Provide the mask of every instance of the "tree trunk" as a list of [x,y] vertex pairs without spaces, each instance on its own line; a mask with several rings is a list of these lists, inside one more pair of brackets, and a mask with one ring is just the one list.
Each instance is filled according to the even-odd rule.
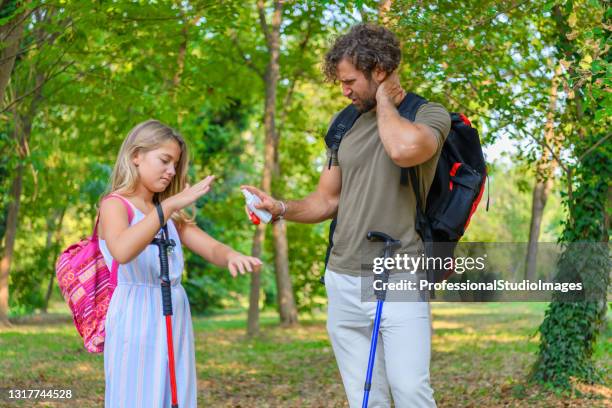
[[188,22],[184,20],[183,24],[184,24],[181,30],[182,39],[179,45],[179,49],[177,57],[177,70],[173,78],[173,83],[174,101],[176,104],[176,96],[178,93],[178,89],[184,69],[185,59],[187,46],[188,36]]
[[288,254],[288,246],[286,234],[286,223],[282,220],[274,224],[273,230],[276,258],[275,256],[276,278],[278,297],[279,310],[282,326],[290,326],[298,323],[298,318],[291,280],[289,273]]
[[[46,247],[47,253],[52,254],[53,243],[59,243],[61,236],[61,229],[65,212],[65,207],[63,209],[56,211],[53,216],[49,219],[47,224],[48,230],[47,234]],[[49,282],[43,306],[43,312],[47,313],[48,306],[55,281],[54,257],[52,256],[50,261],[50,271]]]
[[[282,104],[283,108],[280,114],[280,121],[279,125],[276,129],[276,140],[274,146],[274,175],[278,176],[280,172],[278,164],[278,142],[281,137],[282,131],[287,115],[288,109],[291,103],[292,98],[295,85],[299,78],[304,72],[303,68],[298,67],[293,74],[288,91]],[[254,336],[258,332],[260,281],[260,272],[252,273],[251,282],[249,309],[248,325],[247,336]],[[253,240],[252,256],[260,256],[265,234],[265,230],[261,224],[255,234]],[[309,42],[312,32],[312,24],[309,24],[303,39],[299,46],[301,53],[304,53]],[[285,243],[284,248],[289,248],[286,244],[286,234],[282,231],[278,235],[285,238]],[[289,320],[297,321],[297,312],[294,317],[288,317]],[[283,242],[275,252],[282,252]],[[280,284],[284,285],[287,283],[283,280]],[[289,286],[292,294],[292,288],[289,281]],[[280,299],[279,304],[285,300]],[[268,185],[267,181],[262,185]],[[283,225],[282,230],[286,229]]]
[[182,21],[181,36],[181,40],[179,46],[176,65],[177,69],[173,77],[172,84],[173,85],[172,94],[174,104],[177,111],[177,121],[179,128],[183,121],[184,112],[180,108],[178,103],[179,89],[185,67],[185,61],[189,38],[189,30],[191,26],[197,23],[200,17],[197,15],[190,20],[183,11],[181,13],[183,17]]
[[24,168],[22,163],[18,163],[16,171],[12,183],[10,195],[12,196],[8,208],[7,228],[5,238],[4,252],[0,264],[0,325],[9,326],[8,318],[9,300],[9,291],[8,289],[10,268],[13,254],[16,235],[21,193],[22,189]]
[[[24,160],[29,154],[29,148],[28,143],[32,128],[32,123],[43,97],[41,92],[49,77],[42,67],[32,64],[29,68],[29,72],[23,84],[15,84],[15,102],[19,100],[28,93],[27,89],[31,81],[35,82],[28,105],[23,99],[19,107],[15,104],[12,108],[14,121],[13,126],[13,136],[18,149],[19,160],[15,173],[11,189],[11,201],[9,205],[4,249],[0,263],[0,325],[8,323],[8,305],[9,293],[8,282],[17,231],[21,193],[23,184]],[[36,19],[42,23],[48,22],[55,11],[43,13],[37,8]],[[35,28],[32,35],[38,42],[42,43],[44,38],[44,28]],[[4,92],[4,87],[0,87],[0,92]],[[54,36],[48,40],[53,41]]]
[[[264,118],[265,140],[265,158],[262,188],[268,193],[272,193],[273,178],[278,168],[277,158],[278,144],[278,137],[275,120],[276,116],[277,89],[280,73],[279,61],[280,45],[280,29],[282,13],[282,1],[274,1],[274,10],[271,25],[267,24],[265,16],[265,6],[263,0],[259,0],[257,4],[261,26],[267,41],[269,59],[265,74],[265,105]],[[297,323],[297,312],[289,273],[286,229],[282,221],[274,225],[275,269],[278,297],[279,313],[282,325],[287,326]]]
[[552,189],[553,181],[550,179],[543,181],[536,180],[532,197],[532,213],[531,217],[529,241],[527,250],[525,279],[532,281],[536,279],[537,265],[537,257],[539,237],[544,210],[550,190]]
[[181,42],[179,46],[179,50],[177,60],[177,70],[173,78],[173,98],[174,106],[177,112],[177,124],[181,127],[183,120],[183,113],[180,108],[178,103],[179,87],[184,69],[186,51],[187,47],[188,35],[188,30],[187,21],[184,21],[183,26],[181,31],[182,37]]
[[[4,48],[0,49],[0,107],[4,107],[4,100],[5,90],[11,75],[23,33],[23,29],[28,15],[24,13],[13,17],[9,23],[4,26],[0,27],[0,44],[4,44]],[[6,5],[4,1],[1,5]]]
[[[252,337],[258,334],[259,330],[259,302],[261,282],[261,271],[255,271],[251,273],[251,278],[248,315],[247,328],[247,336]],[[258,258],[261,256],[265,232],[265,224],[261,224],[257,226],[253,239],[251,255]]]
[[543,181],[536,180],[532,197],[532,211],[528,246],[527,250],[525,279],[532,281],[536,278],[538,244],[541,226],[544,210],[548,196],[552,188],[553,182],[551,178]]
[[[576,381],[592,383],[603,379],[594,360],[594,352],[600,333],[601,325],[605,323],[608,306],[607,296],[610,282],[610,253],[608,244],[609,232],[607,223],[609,218],[609,181],[612,176],[607,165],[612,154],[612,145],[603,143],[607,133],[602,121],[597,119],[595,112],[604,109],[604,98],[588,100],[582,93],[588,85],[596,84],[599,79],[593,76],[590,84],[577,81],[576,98],[568,100],[568,107],[575,108],[575,112],[568,110],[568,120],[576,133],[572,138],[576,162],[568,164],[568,195],[565,199],[570,211],[560,241],[565,244],[557,264],[557,282],[581,281],[588,297],[581,301],[567,301],[561,292],[554,293],[538,331],[540,335],[538,356],[530,375],[532,379],[560,388],[571,389]],[[572,64],[569,69],[568,76],[582,75],[575,68],[584,55],[576,42],[570,41],[568,34],[575,29],[569,25],[569,17],[575,10],[555,5],[552,10],[552,18],[557,27],[557,55]],[[605,2],[595,2],[594,12],[598,6],[601,16],[605,15]],[[596,40],[605,41],[603,28],[599,33],[591,31]],[[571,195],[569,188],[572,184],[576,185]],[[601,26],[605,27],[606,21],[602,17]],[[582,103],[587,103],[588,109],[583,109]],[[595,58],[604,59],[596,54]],[[600,146],[593,150],[592,146]]]
[[[31,132],[33,115],[29,114],[25,117],[19,114],[14,107],[14,123],[13,136],[18,147],[18,153],[20,157],[14,176],[11,188],[11,201],[8,207],[8,211],[4,250],[0,264],[0,325],[8,323],[8,308],[9,292],[8,283],[14,248],[17,230],[21,195],[23,184],[24,163],[23,162],[28,153],[28,142]],[[34,98],[39,98],[41,94],[37,94]],[[31,107],[36,105],[33,100]]]
[[[547,199],[553,186],[554,171],[556,167],[556,163],[552,154],[547,147],[543,146],[541,157],[536,167],[536,179],[532,199],[532,213],[531,217],[529,238],[526,259],[525,279],[532,281],[536,279],[537,259],[538,243],[543,215]],[[545,144],[554,150],[556,146],[559,137],[555,135],[555,113],[557,106],[557,90],[561,73],[561,66],[558,65],[552,80],[551,85],[544,140]]]

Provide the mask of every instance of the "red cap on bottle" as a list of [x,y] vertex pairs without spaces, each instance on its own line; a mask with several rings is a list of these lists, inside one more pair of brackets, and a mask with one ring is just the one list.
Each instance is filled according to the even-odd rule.
[[257,216],[256,214],[249,210],[248,211],[249,217],[252,223],[256,225],[258,225],[260,224],[260,220]]

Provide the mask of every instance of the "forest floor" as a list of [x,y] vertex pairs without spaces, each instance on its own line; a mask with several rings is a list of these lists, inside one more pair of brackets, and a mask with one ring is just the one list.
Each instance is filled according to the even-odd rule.
[[[222,314],[194,318],[199,407],[348,407],[332,350],[327,337],[324,314],[303,315],[298,327],[281,328],[273,311],[262,313],[260,336],[249,340],[245,335],[246,312],[242,311],[229,311]],[[538,349],[537,329],[543,318],[546,304],[536,303],[441,304],[433,304],[434,335],[432,341],[431,382],[438,407],[612,407],[612,383],[608,372],[606,384],[592,385],[578,384],[571,394],[556,393],[525,381]],[[10,328],[0,329],[0,407],[102,407],[104,403],[104,383],[103,356],[87,353],[68,315],[60,313],[17,320]],[[68,400],[9,399],[9,390],[23,390],[46,389],[71,390],[72,398]],[[594,357],[599,368],[612,367],[612,330],[610,324],[598,343]]]

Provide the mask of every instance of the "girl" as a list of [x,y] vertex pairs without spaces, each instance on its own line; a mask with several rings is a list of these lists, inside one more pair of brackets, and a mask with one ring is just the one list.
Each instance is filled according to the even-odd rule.
[[[171,397],[165,324],[162,309],[158,247],[150,244],[160,230],[160,218],[154,203],[160,203],[170,238],[178,245],[168,254],[173,312],[172,322],[178,402],[180,408],[191,408],[197,405],[195,357],[192,325],[188,300],[180,281],[183,270],[183,258],[181,243],[210,262],[219,266],[227,267],[233,276],[257,268],[262,264],[259,259],[241,254],[217,241],[198,228],[182,209],[192,204],[209,191],[215,176],[209,176],[192,186],[187,185],[188,154],[185,142],[177,132],[156,120],[148,120],[132,129],[122,145],[112,174],[111,193],[101,202],[99,228],[100,247],[109,269],[114,258],[119,264],[117,283],[107,313],[104,358],[106,386],[105,408],[168,408]],[[131,206],[133,217],[130,223],[126,206]]]

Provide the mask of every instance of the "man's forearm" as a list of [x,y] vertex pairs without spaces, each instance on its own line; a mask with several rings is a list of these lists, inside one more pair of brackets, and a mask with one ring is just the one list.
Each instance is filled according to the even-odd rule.
[[434,154],[437,147],[435,137],[426,125],[411,122],[407,119],[401,117],[392,101],[386,99],[382,99],[377,106],[376,111],[378,131],[385,150],[393,162],[398,165],[404,167],[416,166],[426,161]]
[[377,121],[380,138],[389,157],[394,161],[410,158],[411,156],[416,155],[415,151],[417,150],[424,136],[419,126],[401,117],[393,102],[387,99],[382,99],[377,106]]
[[338,201],[333,199],[327,198],[317,190],[303,199],[299,200],[285,201],[287,209],[285,213],[284,218],[290,221],[305,223],[318,223],[331,218],[337,213]]

